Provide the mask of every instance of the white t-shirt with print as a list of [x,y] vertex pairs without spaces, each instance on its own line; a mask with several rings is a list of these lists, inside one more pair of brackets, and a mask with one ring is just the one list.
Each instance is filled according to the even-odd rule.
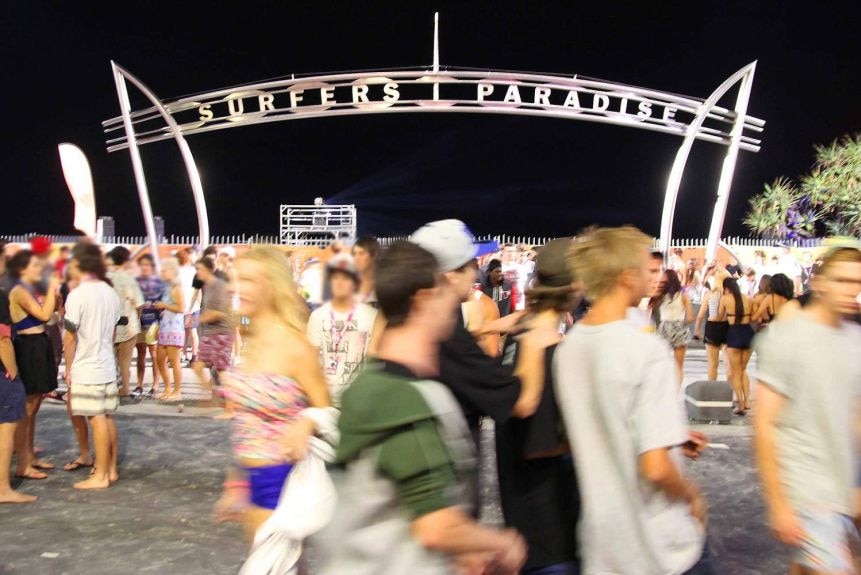
[[312,313],[309,319],[307,331],[311,344],[320,349],[321,362],[328,386],[332,405],[339,406],[341,395],[355,378],[366,356],[377,312],[373,307],[358,302],[351,312],[339,313],[333,310],[331,302],[327,302]]
[[114,332],[120,316],[120,301],[114,289],[103,281],[86,280],[70,293],[65,306],[65,321],[73,326],[77,340],[74,358],[71,368],[72,381],[76,385],[102,385],[116,380],[116,367],[114,351]]

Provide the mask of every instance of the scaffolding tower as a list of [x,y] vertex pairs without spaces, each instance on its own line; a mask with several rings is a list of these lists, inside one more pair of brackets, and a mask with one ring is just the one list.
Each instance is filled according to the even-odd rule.
[[335,240],[340,240],[352,243],[356,238],[356,212],[355,205],[280,205],[280,241],[282,245],[301,246],[325,247]]

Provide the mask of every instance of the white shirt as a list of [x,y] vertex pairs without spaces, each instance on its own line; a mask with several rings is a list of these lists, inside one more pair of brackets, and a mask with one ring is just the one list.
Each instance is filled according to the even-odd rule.
[[178,273],[178,279],[180,284],[183,297],[183,302],[186,307],[185,312],[191,313],[199,311],[200,309],[201,298],[198,298],[191,310],[187,309],[192,300],[194,291],[195,291],[192,285],[196,272],[195,266],[188,264],[190,265],[180,266]]
[[120,301],[114,289],[105,282],[97,280],[84,280],[69,295],[66,305],[66,322],[74,326],[77,341],[71,371],[73,385],[102,385],[116,381],[116,365],[114,351],[114,331],[120,316]]
[[686,572],[701,558],[705,535],[686,503],[671,499],[639,474],[638,456],[655,449],[668,448],[677,468],[682,468],[679,446],[688,439],[684,411],[678,391],[678,376],[670,347],[657,336],[640,332],[626,320],[596,326],[576,324],[556,350],[554,361],[554,382],[559,406],[575,460],[582,510],[579,532],[584,574],[661,575]]
[[328,386],[332,405],[339,406],[341,395],[354,380],[366,356],[377,313],[375,309],[365,304],[356,303],[352,311],[344,313],[335,312],[330,301],[313,311],[309,319],[307,331],[310,342],[319,349],[321,362]]

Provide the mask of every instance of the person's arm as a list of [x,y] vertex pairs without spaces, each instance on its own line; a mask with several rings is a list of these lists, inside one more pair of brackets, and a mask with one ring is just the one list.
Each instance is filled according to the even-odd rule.
[[77,326],[66,320],[63,338],[63,351],[65,363],[65,373],[64,377],[68,388],[71,384],[71,369],[74,359],[77,341],[77,333],[76,335]]
[[4,324],[0,324],[0,362],[4,367],[9,379],[13,379],[17,376],[18,371],[14,349],[11,337],[11,333],[10,326]]
[[708,305],[709,301],[712,296],[711,292],[707,292],[702,301],[701,306],[699,312],[695,321],[694,332],[695,337],[700,337],[701,333],[700,326],[702,325],[708,311]]
[[518,338],[518,360],[513,374],[521,381],[521,391],[512,411],[513,416],[519,418],[526,418],[532,416],[537,409],[542,398],[546,378],[545,361],[546,348],[558,342],[560,338],[558,331],[546,326],[541,326],[529,330]]
[[377,459],[378,472],[392,481],[398,493],[399,503],[412,515],[411,530],[414,537],[423,547],[454,556],[488,553],[510,573],[516,573],[525,557],[525,547],[521,538],[511,531],[500,531],[482,526],[454,505],[450,495],[458,480],[450,454],[439,433],[435,419],[430,415],[425,419],[420,419],[411,424],[396,428],[381,443]]
[[805,535],[801,524],[795,515],[787,497],[780,478],[780,470],[777,458],[776,420],[785,406],[786,398],[766,384],[759,386],[756,415],[754,424],[755,430],[755,447],[756,459],[768,513],[770,526],[777,539],[786,544],[794,546],[800,545]]
[[411,525],[412,534],[419,544],[428,549],[452,555],[459,556],[487,553],[489,562],[503,573],[518,573],[525,562],[527,549],[523,538],[514,530],[498,530],[483,526],[456,507],[448,507],[422,516],[414,520]]
[[762,322],[765,318],[769,310],[768,303],[767,303],[769,298],[762,298],[758,305],[755,299],[752,301],[753,313],[751,317],[751,322]]
[[49,281],[47,293],[41,306],[36,300],[26,289],[22,288],[14,289],[9,298],[20,307],[28,314],[43,322],[49,321],[56,308],[57,302],[57,295],[58,281],[53,275]]
[[191,313],[198,301],[201,295],[201,289],[194,289],[190,304],[186,313]]
[[670,456],[669,448],[657,448],[641,454],[638,459],[639,474],[650,483],[665,493],[669,498],[680,500],[693,504],[694,500],[700,496],[698,491],[694,484],[685,479]]
[[526,312],[524,311],[517,311],[519,312],[514,312],[499,319],[485,323],[478,331],[472,332],[475,337],[479,337],[491,333],[509,333],[514,330],[517,324]]
[[683,476],[670,454],[670,450],[680,447],[691,438],[684,422],[684,414],[677,395],[677,387],[669,383],[678,380],[674,360],[669,350],[656,345],[650,352],[647,360],[639,369],[640,383],[632,417],[631,433],[638,453],[638,468],[640,476],[657,489],[665,493],[668,498],[688,502],[691,514],[705,526],[707,513],[706,505],[695,484]]
[[683,304],[685,308],[685,323],[691,323],[694,318],[691,301],[687,294],[682,294],[682,298]]
[[174,286],[171,291],[171,297],[175,303],[169,304],[163,301],[157,302],[154,308],[182,314],[186,312],[183,303],[182,289],[178,286]]
[[[321,408],[330,406],[330,399],[328,390],[319,361],[319,350],[315,348],[304,338],[296,338],[290,358],[291,371],[289,375],[302,389],[308,399],[309,406]],[[311,419],[302,417],[291,424],[289,430],[284,435],[283,443],[286,457],[293,462],[303,459],[306,455],[308,450],[308,439],[317,431],[316,425]]]

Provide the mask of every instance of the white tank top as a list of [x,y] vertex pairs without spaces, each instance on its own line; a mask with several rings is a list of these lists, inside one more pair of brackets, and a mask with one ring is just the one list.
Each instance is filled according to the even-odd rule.
[[685,321],[686,317],[686,311],[683,303],[682,293],[677,293],[672,299],[665,295],[659,308],[661,321]]

